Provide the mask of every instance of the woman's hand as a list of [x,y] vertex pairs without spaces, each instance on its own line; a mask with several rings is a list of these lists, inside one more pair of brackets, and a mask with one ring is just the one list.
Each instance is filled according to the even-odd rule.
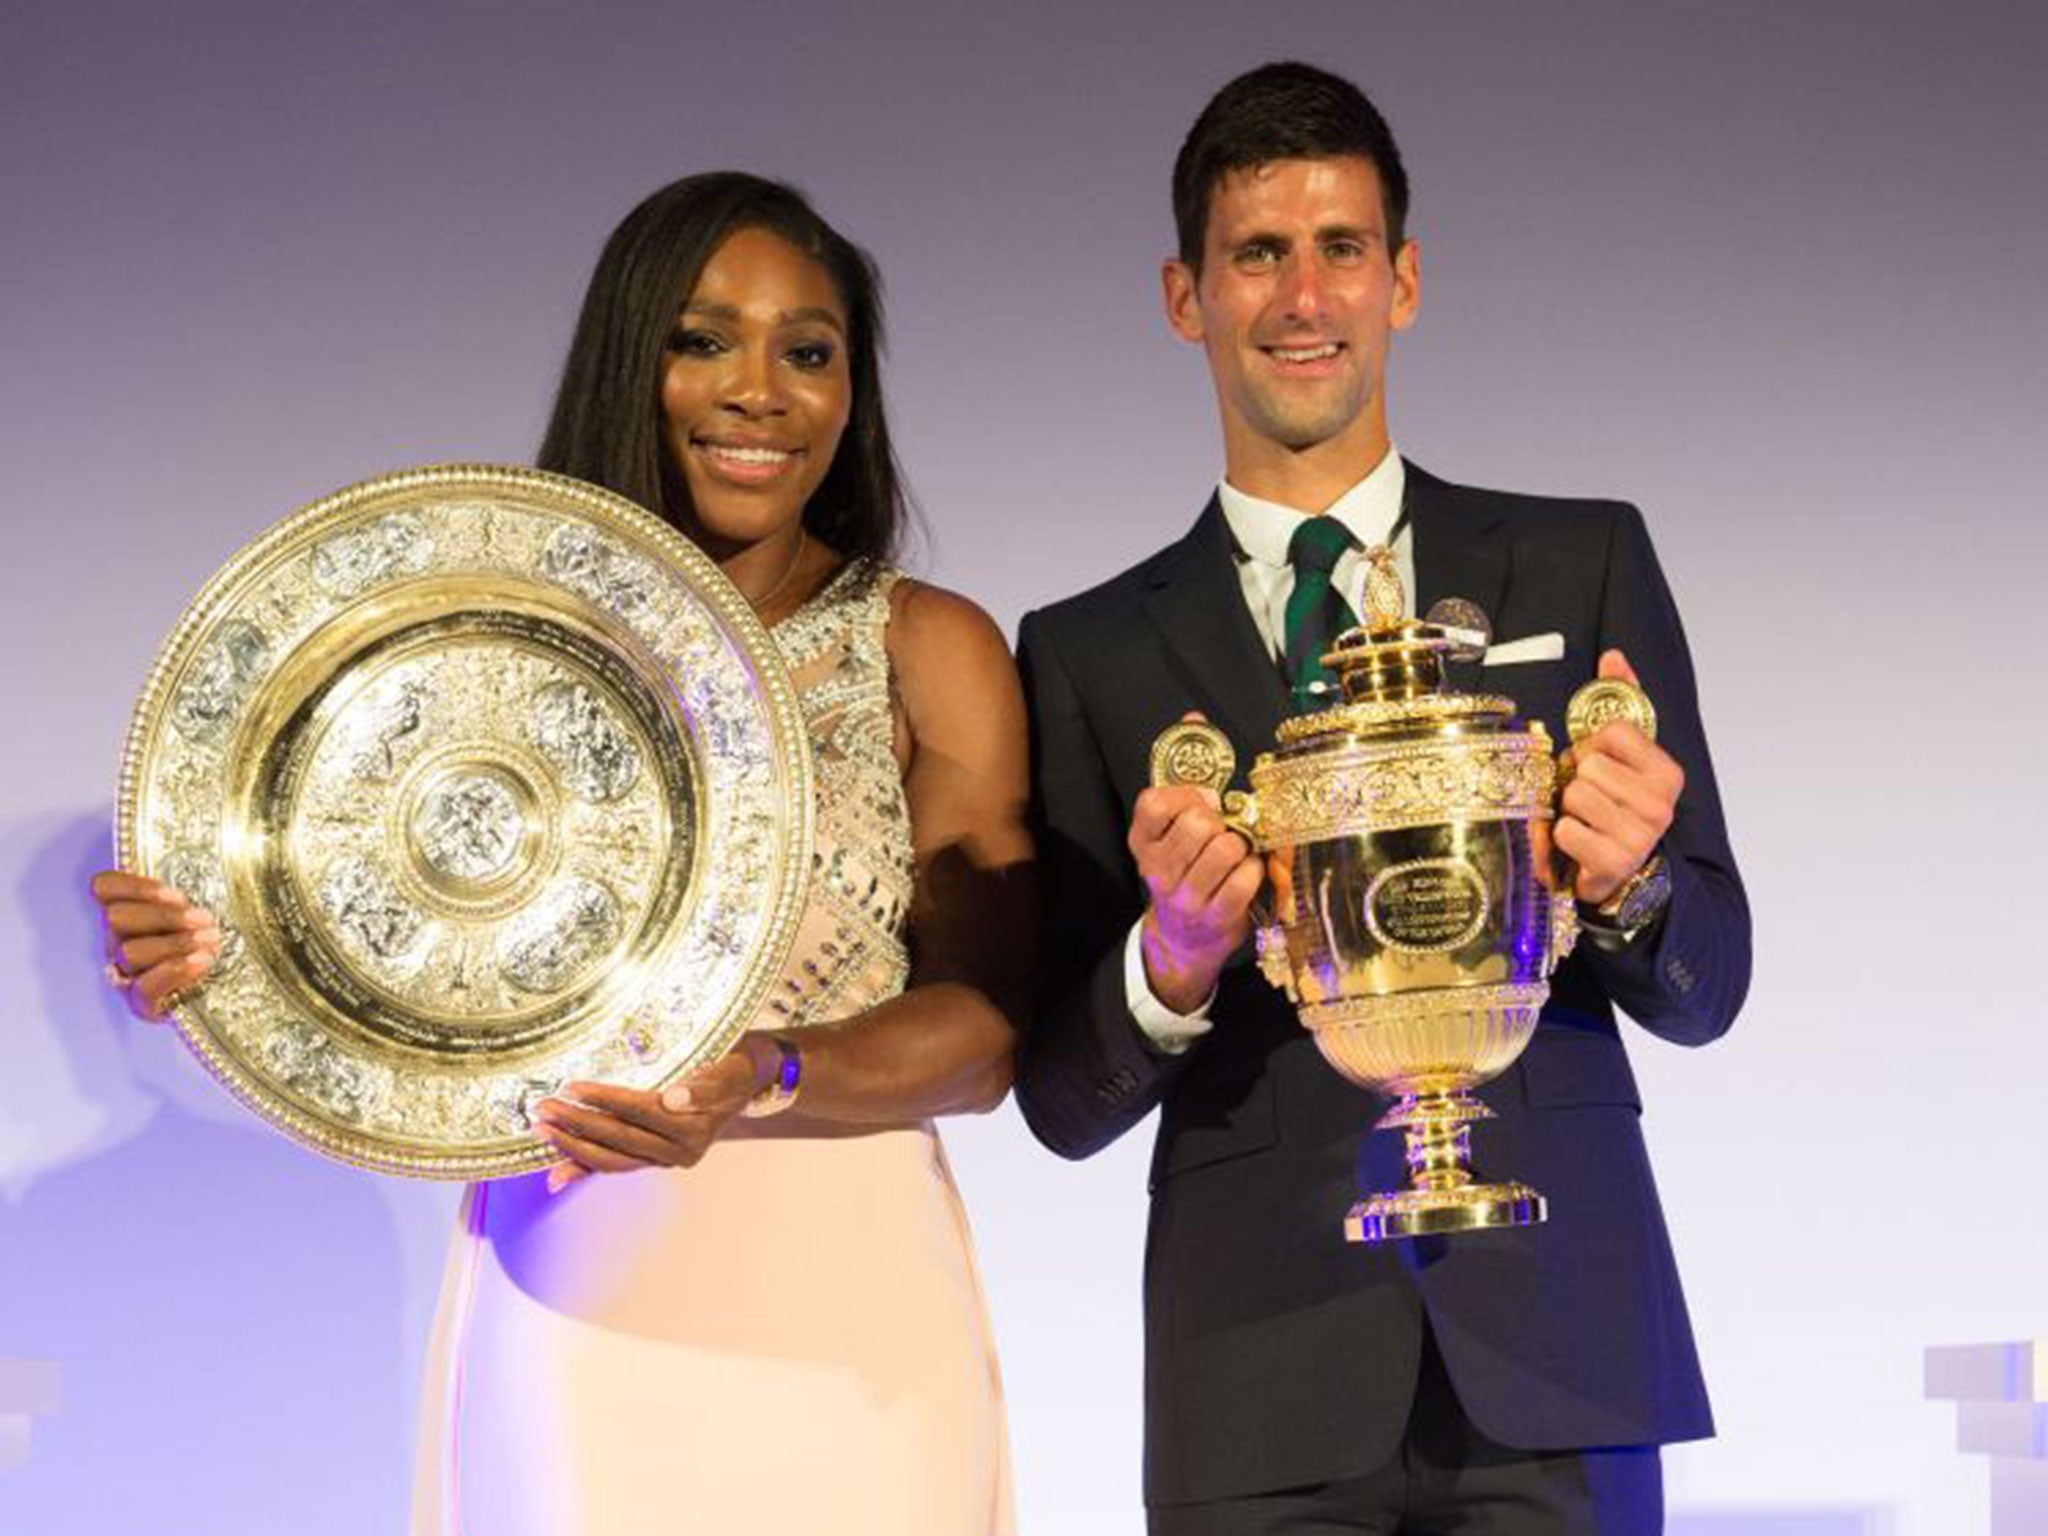
[[565,1083],[559,1096],[543,1100],[534,1108],[535,1130],[571,1160],[549,1170],[548,1189],[553,1193],[591,1172],[631,1172],[648,1167],[694,1167],[733,1118],[770,1079],[781,1057],[772,1044],[749,1034],[730,1054],[664,1089],[653,1091],[582,1082]]
[[222,937],[216,916],[164,882],[116,870],[97,873],[90,883],[91,894],[102,907],[107,925],[107,980],[123,992],[133,1013],[147,1020],[160,1021],[176,996],[200,983],[220,957]]

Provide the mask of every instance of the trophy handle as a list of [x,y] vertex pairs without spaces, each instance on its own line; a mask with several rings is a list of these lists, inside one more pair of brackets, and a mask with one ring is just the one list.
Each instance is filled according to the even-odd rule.
[[[1180,720],[1156,737],[1150,755],[1150,780],[1154,786],[1195,785],[1218,793],[1225,827],[1242,837],[1255,855],[1268,852],[1260,833],[1257,794],[1228,787],[1236,765],[1236,754],[1227,736],[1219,728],[1200,720]],[[1283,932],[1275,923],[1271,902],[1266,897],[1270,876],[1251,903],[1255,942],[1263,975],[1293,996],[1294,988],[1287,966]]]
[[[1566,706],[1566,726],[1571,745],[1575,746],[1608,724],[1621,719],[1632,723],[1653,743],[1657,735],[1657,716],[1653,705],[1641,687],[1618,678],[1596,678],[1577,689]],[[1553,967],[1571,953],[1581,929],[1574,892],[1577,863],[1559,850],[1553,852],[1554,883],[1551,898],[1551,942]],[[1554,792],[1553,811],[1561,810],[1562,797],[1571,779],[1570,768],[1561,754]],[[1531,731],[1547,734],[1541,722],[1532,722]]]
[[1208,789],[1218,794],[1226,826],[1244,838],[1254,853],[1264,851],[1257,830],[1257,802],[1254,794],[1229,788],[1236,765],[1236,754],[1228,738],[1218,727],[1201,720],[1182,720],[1172,725],[1155,738],[1150,755],[1150,783],[1155,787],[1189,785]]

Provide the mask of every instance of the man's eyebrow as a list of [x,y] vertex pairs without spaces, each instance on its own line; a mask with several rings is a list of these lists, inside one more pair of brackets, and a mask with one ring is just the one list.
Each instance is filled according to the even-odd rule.
[[[824,324],[844,336],[845,324],[833,310],[820,306],[805,306],[780,313],[776,320],[779,326],[810,322]],[[683,307],[684,315],[696,315],[736,324],[742,317],[738,307],[729,304],[692,300]]]

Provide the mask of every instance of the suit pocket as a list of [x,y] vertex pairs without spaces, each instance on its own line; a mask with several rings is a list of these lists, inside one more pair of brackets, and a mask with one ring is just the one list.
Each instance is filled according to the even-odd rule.
[[1518,1064],[1527,1103],[1533,1107],[1562,1107],[1578,1105],[1613,1105],[1641,1110],[1640,1094],[1624,1047],[1616,1036],[1605,1031],[1553,1025],[1541,1025]]
[[1194,1168],[1228,1161],[1271,1148],[1277,1143],[1276,1082],[1269,1072],[1252,1078],[1192,1083],[1184,1079],[1166,1101],[1150,1176],[1153,1185]]

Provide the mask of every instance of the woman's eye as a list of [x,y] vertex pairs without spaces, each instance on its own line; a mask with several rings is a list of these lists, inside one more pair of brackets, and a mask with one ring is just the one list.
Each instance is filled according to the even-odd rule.
[[709,332],[681,327],[670,335],[667,345],[667,350],[683,355],[696,356],[709,356],[723,350],[723,343]]
[[802,343],[791,348],[787,355],[790,361],[799,368],[813,371],[827,367],[835,355],[833,345],[823,342]]

